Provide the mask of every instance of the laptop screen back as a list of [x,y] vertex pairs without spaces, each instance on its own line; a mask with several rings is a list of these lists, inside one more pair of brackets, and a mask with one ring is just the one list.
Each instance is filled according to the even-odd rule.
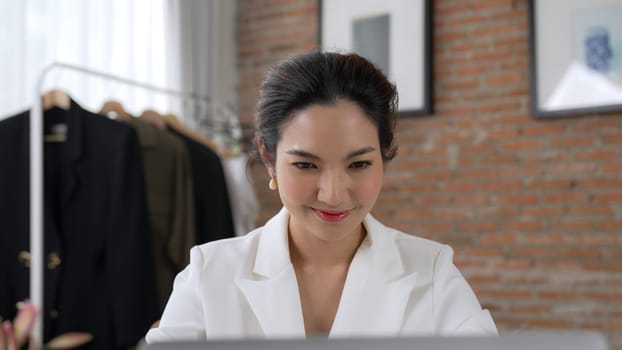
[[572,350],[608,350],[608,345],[605,337],[600,333],[588,331],[569,331],[565,332],[531,332],[493,337],[414,337],[392,338],[340,338],[336,339],[322,338],[294,339],[254,339],[232,340],[188,341],[171,342],[167,343],[143,344],[141,350],[197,350],[201,349],[218,350],[451,350],[551,350],[555,349]]

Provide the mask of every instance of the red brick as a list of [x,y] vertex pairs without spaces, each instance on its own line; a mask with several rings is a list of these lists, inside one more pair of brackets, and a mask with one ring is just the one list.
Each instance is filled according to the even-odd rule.
[[414,218],[430,218],[432,215],[432,211],[428,209],[423,208],[417,209],[413,209],[405,207],[402,208],[398,209],[397,209],[395,215],[399,217]]
[[498,203],[503,204],[524,205],[528,205],[537,203],[540,201],[537,195],[527,194],[512,194],[510,195],[498,195],[497,198]]
[[622,202],[622,192],[612,192],[614,193],[595,194],[593,199],[595,203],[615,203]]
[[602,256],[600,250],[598,247],[567,247],[565,248],[559,248],[554,251],[555,256],[565,258],[567,257],[580,259],[581,258],[594,258]]
[[612,220],[608,221],[604,221],[600,223],[600,227],[602,231],[622,232],[622,221],[615,221]]
[[510,154],[506,154],[502,155],[492,155],[483,157],[479,162],[480,164],[489,166],[492,165],[506,165],[510,164],[510,165],[519,163],[519,159],[516,155]]
[[482,186],[483,190],[496,192],[497,191],[503,192],[520,190],[523,186],[522,181],[515,180],[515,181],[492,182],[483,184]]
[[522,81],[523,77],[519,72],[514,74],[507,74],[501,75],[491,76],[485,80],[485,83],[490,86],[504,86],[514,84]]
[[551,222],[549,226],[551,230],[558,231],[570,232],[577,231],[590,231],[594,229],[596,224],[591,220],[587,221],[575,220],[568,219],[568,221],[557,221]]
[[587,295],[590,299],[595,300],[601,302],[622,302],[622,291],[618,291],[620,292],[592,292],[587,294]]
[[554,244],[560,244],[567,243],[568,239],[563,235],[559,234],[547,233],[546,234],[542,233],[538,233],[534,234],[523,234],[521,235],[524,241],[529,244],[533,244],[538,245],[545,244],[549,245]]
[[568,320],[545,319],[539,319],[537,320],[533,320],[529,321],[529,327],[538,328],[549,328],[553,329],[572,328],[575,322]]
[[496,298],[504,298],[518,300],[525,299],[529,299],[533,296],[533,292],[530,290],[518,290],[515,289],[511,290],[492,290],[484,295],[489,295]]
[[567,176],[567,175],[571,174],[575,175],[580,174],[593,174],[598,166],[592,163],[567,163],[565,164],[552,164],[547,171],[548,174],[553,175]]
[[521,221],[510,221],[505,223],[504,228],[510,230],[514,231],[529,232],[538,231],[542,229],[544,225],[542,221],[523,220]]
[[500,248],[482,247],[473,247],[471,248],[467,248],[466,251],[466,255],[471,256],[483,256],[488,257],[503,256],[503,252]]
[[515,140],[506,142],[502,146],[504,150],[510,152],[526,150],[534,150],[541,149],[543,145],[541,140],[537,139],[532,139],[523,138]]
[[574,153],[574,158],[579,161],[595,161],[612,160],[621,159],[622,153],[618,150],[596,150],[592,151],[588,151],[584,152],[578,151]]
[[467,275],[466,278],[470,284],[497,284],[501,279],[499,275]]
[[609,261],[603,261],[601,262],[588,262],[583,264],[584,269],[590,271],[596,271],[605,272],[618,273],[616,274],[622,273],[622,263],[613,263]]
[[574,137],[570,137],[564,136],[566,137],[553,138],[550,142],[551,146],[557,148],[567,148],[565,147],[571,148],[582,147],[595,145],[597,142],[596,138],[591,136]]
[[622,134],[617,134],[619,135],[606,135],[602,137],[602,140],[603,144],[607,145],[612,144],[618,144],[622,143]]
[[443,192],[456,193],[473,192],[479,189],[479,185],[477,183],[469,182],[450,182],[448,183],[444,183],[439,186]]
[[622,162],[618,163],[603,164],[600,168],[601,170],[601,173],[606,174],[612,174],[617,175],[622,174]]
[[622,130],[622,122],[615,120],[596,120],[598,121],[586,122],[579,122],[572,126],[572,130],[577,132],[584,131],[592,132],[597,131],[610,132],[613,130],[618,130],[618,131]]
[[478,109],[480,113],[493,113],[519,109],[519,103],[515,102],[506,102],[492,101],[489,103],[481,103]]
[[457,178],[467,180],[476,180],[484,178],[494,178],[498,176],[498,172],[493,169],[464,169],[457,174]]
[[458,229],[462,231],[470,231],[485,232],[489,232],[493,231],[497,228],[497,224],[493,222],[471,222],[467,223],[462,223],[458,225]]
[[566,125],[552,124],[546,124],[542,125],[530,125],[526,126],[522,129],[523,133],[522,134],[526,136],[531,136],[552,135],[556,135],[563,134],[566,129]]
[[432,172],[434,171],[422,172],[422,171],[415,174],[414,173],[414,178],[418,181],[435,181],[433,182],[440,181],[448,181],[453,179],[454,175],[451,173],[447,171],[442,171]]
[[554,190],[569,189],[573,183],[570,179],[556,179],[552,180],[538,180],[528,181],[525,187],[529,189],[546,190]]
[[554,256],[553,251],[551,247],[535,246],[529,247],[511,247],[507,249],[507,256],[512,257],[541,257]]
[[573,291],[538,291],[538,295],[542,300],[572,301],[577,300],[582,298],[582,296],[579,292]]
[[564,214],[564,208],[560,206],[526,206],[521,209],[521,214],[526,217],[536,218],[541,217],[554,217],[559,216]]
[[504,9],[511,8],[514,6],[512,0],[480,0],[473,2],[473,4],[472,5],[474,9],[479,10],[487,10],[493,8]]
[[484,219],[489,218],[493,218],[502,219],[515,217],[518,213],[518,211],[515,207],[511,206],[499,206],[487,207],[480,204],[477,211],[480,218]]
[[586,193],[559,192],[555,193],[543,194],[543,201],[550,204],[559,203],[564,203],[566,204],[571,203],[575,204],[576,203],[585,203],[589,202],[590,198],[590,194]]
[[518,236],[515,234],[506,234],[490,233],[488,234],[484,234],[480,237],[480,241],[485,244],[510,244],[518,242]]
[[428,232],[436,232],[451,231],[452,227],[452,225],[445,223],[438,222],[436,223],[420,223],[415,225],[417,231]]
[[575,238],[576,242],[583,245],[614,245],[619,243],[622,244],[615,236],[608,234],[601,234],[589,232],[591,233],[576,235]]
[[577,274],[583,272],[584,266],[585,264],[582,265],[577,259],[571,258],[566,258],[570,260],[563,260],[558,257],[552,256],[547,258],[547,260],[534,262],[534,270],[553,270],[557,273],[573,274]]

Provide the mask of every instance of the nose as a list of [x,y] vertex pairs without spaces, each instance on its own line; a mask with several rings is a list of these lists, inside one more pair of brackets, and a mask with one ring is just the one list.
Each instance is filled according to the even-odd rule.
[[318,188],[318,195],[317,193],[318,200],[331,206],[336,207],[347,201],[348,192],[347,187],[347,176],[339,171],[325,171],[320,177]]

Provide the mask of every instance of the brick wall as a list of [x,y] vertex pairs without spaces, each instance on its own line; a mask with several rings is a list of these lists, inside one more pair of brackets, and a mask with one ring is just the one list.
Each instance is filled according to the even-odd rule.
[[[408,232],[450,244],[456,251],[456,262],[474,288],[483,305],[491,310],[501,331],[524,329],[563,328],[598,329],[608,334],[614,349],[622,349],[622,113],[544,120],[534,120],[529,111],[529,60],[527,0],[434,0],[433,5],[434,41],[434,115],[402,118],[399,124],[400,153],[387,171],[384,190],[373,212],[383,222]],[[242,119],[251,121],[261,76],[277,60],[317,47],[317,2],[310,0],[238,0],[238,58]],[[253,172],[262,204],[261,223],[280,208],[278,196],[267,189],[268,179],[263,169],[255,167]]]

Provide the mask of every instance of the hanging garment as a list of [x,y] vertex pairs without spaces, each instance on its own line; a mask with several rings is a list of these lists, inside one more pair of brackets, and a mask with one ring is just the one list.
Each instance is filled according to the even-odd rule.
[[[55,108],[45,112],[44,129],[63,125],[66,130],[66,142],[45,143],[44,158],[45,213],[44,228],[44,303],[40,316],[44,326],[44,341],[63,333],[75,331],[92,333],[95,339],[81,349],[121,349],[136,343],[157,317],[157,305],[155,295],[155,278],[153,269],[145,198],[142,162],[137,135],[130,127],[88,112],[72,101],[69,111]],[[29,112],[24,112],[0,122],[0,238],[0,315],[5,319],[12,319],[16,312],[16,303],[29,297],[29,224]]]
[[223,158],[224,171],[229,191],[229,196],[231,204],[235,230],[235,235],[240,236],[245,234],[256,228],[256,221],[259,214],[259,203],[253,185],[246,172],[246,165],[249,158],[243,154],[235,157]]
[[229,196],[220,157],[210,149],[174,129],[169,127],[169,131],[183,140],[187,147],[190,156],[192,173],[194,181],[194,187],[196,234],[196,243],[200,244],[220,239],[234,236],[234,229]]
[[193,182],[188,152],[184,143],[176,137],[148,122],[131,117],[121,120],[133,127],[137,131],[142,151],[142,157],[145,171],[148,207],[151,230],[151,237],[158,288],[157,293],[161,313],[171,292],[174,276],[188,264],[190,248],[195,244],[195,228]]

